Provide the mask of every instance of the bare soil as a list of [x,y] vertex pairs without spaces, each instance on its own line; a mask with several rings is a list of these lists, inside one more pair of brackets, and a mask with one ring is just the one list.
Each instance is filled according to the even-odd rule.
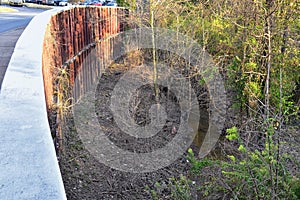
[[[171,193],[169,185],[171,177],[179,178],[182,174],[193,180],[196,187],[191,187],[191,191],[192,199],[229,199],[230,197],[222,193],[214,193],[208,197],[204,198],[196,188],[212,178],[222,177],[220,168],[208,167],[203,169],[201,177],[195,177],[190,173],[191,165],[187,160],[186,153],[169,166],[153,172],[145,173],[131,173],[115,170],[103,164],[93,157],[90,153],[84,146],[80,139],[75,127],[73,116],[70,113],[66,118],[63,135],[64,135],[63,145],[59,154],[60,166],[68,199],[74,200],[81,199],[153,199],[152,191],[159,193],[159,199],[172,199]],[[118,147],[128,151],[143,153],[155,150],[164,146],[175,137],[176,133],[172,130],[178,129],[181,115],[177,98],[169,89],[159,86],[160,94],[159,102],[165,106],[167,113],[167,122],[160,132],[151,138],[135,138],[123,132],[114,121],[110,107],[110,100],[114,87],[119,80],[129,69],[142,63],[144,59],[136,59],[137,55],[128,55],[128,58],[117,62],[107,69],[99,81],[97,90],[95,106],[99,124],[104,128],[106,136]],[[149,109],[156,101],[153,85],[146,84],[137,90],[130,103],[129,110],[136,123],[142,126],[150,123]],[[199,150],[204,135],[208,126],[208,96],[207,91],[204,85],[199,84],[201,77],[197,75],[190,79],[193,88],[196,93],[200,107],[202,113],[196,137],[191,147],[196,154]],[[296,128],[294,133],[288,137],[282,137],[286,144],[282,146],[282,151],[294,156],[299,163],[299,120],[295,120],[295,124]],[[210,156],[220,159],[224,159],[225,151],[235,152],[236,146],[226,140],[221,140],[212,152]],[[185,67],[177,68],[185,77],[191,77],[193,69]],[[292,164],[288,164],[289,168],[293,175],[298,174],[299,169]],[[229,128],[235,123],[227,122]],[[230,121],[236,117],[230,116]]]
[[[66,120],[64,128],[64,138],[62,150],[59,156],[61,170],[68,199],[76,200],[77,199],[142,199],[151,199],[151,189],[154,189],[156,183],[162,185],[160,193],[164,199],[172,199],[170,191],[164,186],[168,185],[170,176],[177,178],[181,175],[187,175],[191,166],[186,158],[186,154],[183,155],[172,164],[166,167],[156,171],[148,173],[130,173],[116,170],[106,166],[98,161],[85,149],[75,128],[73,118],[70,114]],[[168,117],[165,125],[161,131],[156,135],[150,138],[135,138],[121,131],[114,121],[109,105],[112,90],[122,75],[132,67],[132,63],[127,63],[126,60],[112,65],[102,76],[98,84],[97,93],[96,110],[98,121],[105,130],[105,134],[114,144],[123,149],[134,152],[149,152],[162,147],[168,143],[176,134],[173,130],[178,128],[180,121],[180,111],[178,101],[173,93],[166,88],[159,87],[161,94],[160,103],[165,105]],[[147,125],[150,121],[148,110],[155,101],[155,93],[152,85],[145,85],[138,89],[130,104],[131,113],[134,118],[136,123],[140,125]],[[207,110],[207,93],[205,87],[200,87],[199,82],[200,76],[194,76],[192,83],[198,97],[199,102],[203,110]],[[199,152],[198,143],[202,140],[198,138],[191,146],[194,152]],[[205,130],[207,125],[202,125],[201,129]],[[197,198],[197,192],[193,191],[195,198]],[[188,76],[189,72],[184,74]],[[135,65],[139,63],[133,63]]]

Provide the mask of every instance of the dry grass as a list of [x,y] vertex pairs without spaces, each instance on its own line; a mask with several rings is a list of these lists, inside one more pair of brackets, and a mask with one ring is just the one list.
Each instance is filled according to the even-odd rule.
[[19,12],[17,10],[9,7],[0,6],[0,13],[9,12]]
[[46,5],[37,4],[33,3],[23,3],[23,5],[29,8],[46,9],[44,10],[46,10],[54,8],[54,6]]

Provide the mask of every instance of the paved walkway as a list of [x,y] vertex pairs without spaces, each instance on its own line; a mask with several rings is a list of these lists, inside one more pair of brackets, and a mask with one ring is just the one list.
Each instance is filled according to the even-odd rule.
[[11,56],[13,52],[17,41],[20,36],[24,30],[24,28],[20,28],[18,29],[2,33],[0,33],[0,90],[2,85],[2,84],[5,73],[10,60]]

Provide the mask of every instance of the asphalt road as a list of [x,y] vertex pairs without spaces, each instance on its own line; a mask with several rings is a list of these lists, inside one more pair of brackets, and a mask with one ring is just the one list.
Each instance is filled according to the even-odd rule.
[[5,73],[8,65],[16,43],[18,39],[22,33],[24,29],[35,15],[44,11],[44,10],[39,9],[35,9],[23,7],[13,7],[18,10],[18,12],[8,13],[0,13],[0,90],[1,88]]
[[38,14],[46,10],[36,9],[24,7],[11,7],[13,8],[17,10],[18,10],[18,12],[6,13],[0,13],[0,34],[8,31],[20,28],[26,27],[33,17]]

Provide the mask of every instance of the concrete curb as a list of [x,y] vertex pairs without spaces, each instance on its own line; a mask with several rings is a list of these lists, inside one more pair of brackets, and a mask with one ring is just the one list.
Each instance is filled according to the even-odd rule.
[[53,9],[42,13],[33,18],[19,39],[14,50],[3,81],[0,97],[0,170],[0,199],[34,199],[53,200],[66,199],[66,197],[60,172],[51,135],[47,117],[44,89],[42,71],[42,62],[43,40],[46,28],[51,16],[63,9]]

